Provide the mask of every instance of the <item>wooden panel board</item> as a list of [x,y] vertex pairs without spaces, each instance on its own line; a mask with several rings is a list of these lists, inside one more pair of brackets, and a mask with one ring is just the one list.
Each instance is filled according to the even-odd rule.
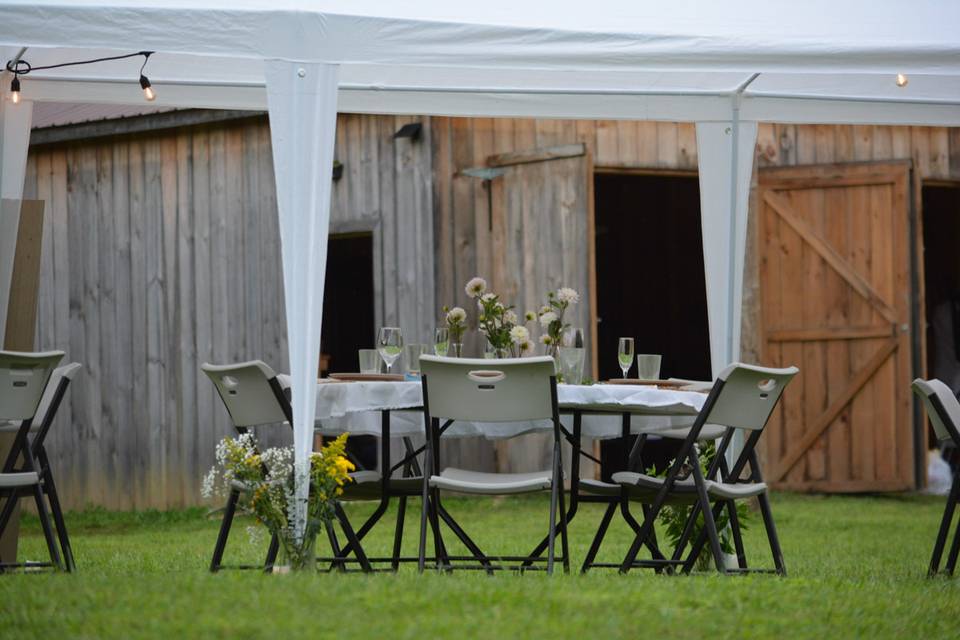
[[10,281],[4,340],[4,349],[19,351],[33,351],[38,299],[38,289],[41,265],[41,252],[44,222],[44,202],[35,200],[23,200],[20,206],[13,265]]

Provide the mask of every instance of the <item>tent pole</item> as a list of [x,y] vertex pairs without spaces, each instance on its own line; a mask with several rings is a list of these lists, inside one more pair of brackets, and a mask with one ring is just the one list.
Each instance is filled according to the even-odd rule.
[[[728,364],[739,359],[743,272],[745,259],[746,231],[749,193],[758,123],[739,120],[739,98],[752,80],[756,78],[756,73],[732,95],[731,120],[716,122],[700,122],[696,123],[698,154],[702,229],[710,340],[712,373],[715,378]],[[738,443],[732,442],[729,450],[736,451]]]
[[336,125],[339,66],[269,59],[265,65],[268,106],[278,205],[293,413],[296,487],[293,520],[296,537],[302,536],[305,528],[309,487],[309,457],[312,452],[325,277],[326,270],[331,188],[330,168],[333,162]]

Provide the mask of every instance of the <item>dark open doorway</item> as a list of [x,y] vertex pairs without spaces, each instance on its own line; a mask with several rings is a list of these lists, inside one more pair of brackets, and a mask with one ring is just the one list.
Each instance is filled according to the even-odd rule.
[[599,370],[601,380],[621,376],[615,357],[618,337],[634,336],[637,353],[662,353],[661,376],[708,380],[711,376],[698,180],[696,176],[608,174],[598,173],[595,180],[595,196]]
[[[953,389],[954,393],[960,392],[960,250],[960,184],[924,186],[922,190],[924,279],[927,352],[927,376],[940,379]],[[929,443],[936,443],[932,428],[928,426]]]
[[324,302],[321,351],[327,358],[327,372],[349,372],[358,371],[358,349],[373,347],[375,321],[373,267],[373,238],[371,233],[332,235],[329,240]]
[[[700,217],[699,185],[696,175],[675,175],[598,173],[595,178],[595,198],[599,376],[601,380],[622,376],[615,357],[619,337],[634,337],[636,353],[662,354],[661,376],[706,380],[711,378],[709,339]],[[624,444],[617,439],[602,443],[603,477],[622,467]],[[644,448],[644,465],[661,465],[672,456],[672,448],[650,441]],[[636,364],[629,375],[636,377]]]
[[[358,349],[372,347],[374,343],[375,310],[374,301],[373,237],[371,233],[336,234],[329,238],[322,327],[321,369],[324,374],[331,372],[359,372]],[[377,441],[371,436],[351,436],[348,441],[347,452],[360,469],[377,469]]]

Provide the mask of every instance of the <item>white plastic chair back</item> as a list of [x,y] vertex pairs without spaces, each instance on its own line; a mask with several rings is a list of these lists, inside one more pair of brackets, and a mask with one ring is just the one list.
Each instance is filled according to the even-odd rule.
[[9,420],[21,420],[33,419],[54,369],[64,355],[64,351],[56,351],[37,353],[28,353],[5,351],[0,351],[0,419]]
[[278,376],[268,365],[260,360],[228,365],[213,365],[205,363],[200,367],[215,385],[236,427],[247,427],[272,423],[281,423],[287,420],[271,382]]
[[783,392],[784,388],[799,371],[796,367],[780,368],[768,368],[736,363],[728,366],[717,378],[724,383],[705,420],[706,424],[714,424],[750,430],[762,430]]
[[83,366],[79,363],[74,362],[57,368],[53,371],[43,394],[33,421],[33,425],[39,426],[43,424],[47,421],[51,406],[61,384],[65,380],[72,381]]
[[[950,428],[955,433],[960,432],[960,403],[950,388],[944,383],[938,379],[923,380],[918,378],[911,385],[915,393],[922,399],[927,414],[933,426],[937,439],[941,442],[954,439]],[[931,399],[936,396],[946,415],[939,412]],[[960,447],[960,442],[955,443]],[[949,426],[946,421],[950,422]]]
[[448,358],[424,355],[420,359],[421,372],[426,378],[428,410],[431,417],[479,422],[505,422],[553,418],[553,408],[550,380],[555,374],[553,358],[541,357],[489,360],[481,359]]

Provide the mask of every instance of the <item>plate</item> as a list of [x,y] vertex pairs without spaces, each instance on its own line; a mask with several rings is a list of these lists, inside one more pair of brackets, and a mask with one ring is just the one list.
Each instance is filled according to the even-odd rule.
[[685,382],[666,380],[654,380],[634,379],[630,378],[624,379],[611,379],[604,382],[607,384],[645,386],[654,386],[666,389],[679,389],[688,385],[689,383]]
[[340,381],[385,381],[396,382],[405,380],[403,374],[384,374],[346,373],[330,373],[329,378]]

